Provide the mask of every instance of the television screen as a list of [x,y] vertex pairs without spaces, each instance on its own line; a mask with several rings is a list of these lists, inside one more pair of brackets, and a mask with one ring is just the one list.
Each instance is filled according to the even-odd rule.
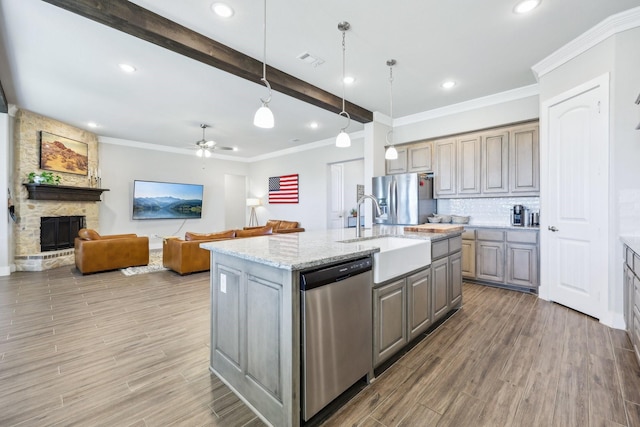
[[133,219],[186,219],[201,218],[202,212],[203,190],[203,185],[159,182],[135,180],[133,191]]

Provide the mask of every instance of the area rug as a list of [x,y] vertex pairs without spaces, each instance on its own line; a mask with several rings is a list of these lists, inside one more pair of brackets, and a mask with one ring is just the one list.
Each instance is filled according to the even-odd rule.
[[143,274],[167,270],[169,269],[162,265],[162,250],[152,250],[149,254],[149,264],[145,266],[130,267],[119,270],[125,275],[128,276]]

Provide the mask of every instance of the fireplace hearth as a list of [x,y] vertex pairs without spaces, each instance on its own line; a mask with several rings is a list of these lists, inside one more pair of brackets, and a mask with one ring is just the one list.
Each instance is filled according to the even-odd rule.
[[42,252],[53,251],[70,248],[74,248],[74,240],[80,229],[85,227],[85,216],[59,216],[55,217],[41,217],[40,236],[40,246]]

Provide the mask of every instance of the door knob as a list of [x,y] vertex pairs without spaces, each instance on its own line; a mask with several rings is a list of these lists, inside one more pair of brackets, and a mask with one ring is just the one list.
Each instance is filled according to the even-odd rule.
[[551,232],[556,232],[559,230],[554,226],[548,226],[548,230],[553,231]]

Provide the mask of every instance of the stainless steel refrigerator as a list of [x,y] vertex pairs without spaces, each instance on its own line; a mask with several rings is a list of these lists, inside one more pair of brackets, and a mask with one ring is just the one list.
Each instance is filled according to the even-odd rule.
[[372,186],[373,196],[377,199],[382,211],[382,216],[376,218],[374,208],[374,222],[378,224],[416,225],[426,223],[430,214],[436,213],[437,203],[433,196],[433,177],[423,173],[410,173],[382,176],[372,178]]

